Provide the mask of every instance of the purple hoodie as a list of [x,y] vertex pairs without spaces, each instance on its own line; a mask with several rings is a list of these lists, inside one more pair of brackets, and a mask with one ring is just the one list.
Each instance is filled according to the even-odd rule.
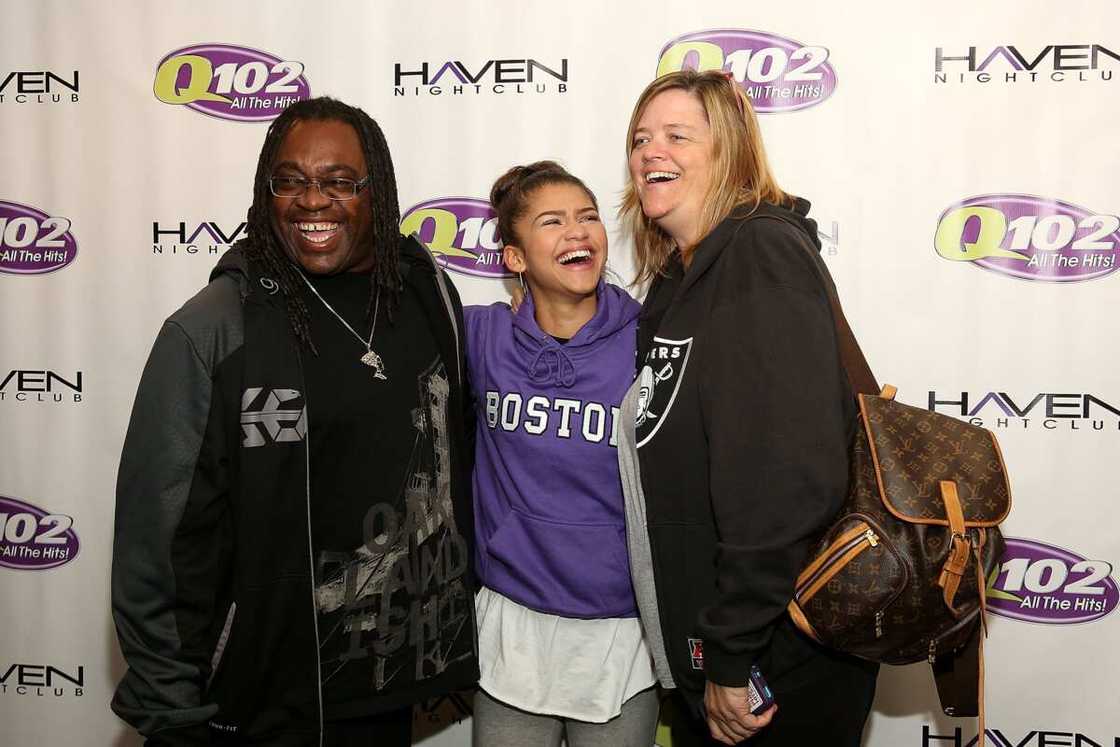
[[522,605],[546,613],[575,618],[636,617],[637,611],[629,570],[623,502],[616,452],[620,404],[633,378],[637,319],[641,306],[618,287],[599,282],[597,312],[567,344],[560,344],[538,327],[530,297],[514,316],[505,304],[466,307],[467,353],[478,418],[474,487],[477,571],[482,583]]

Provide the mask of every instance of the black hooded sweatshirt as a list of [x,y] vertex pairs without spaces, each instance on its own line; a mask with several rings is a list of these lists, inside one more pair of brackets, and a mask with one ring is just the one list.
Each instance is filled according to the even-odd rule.
[[696,247],[686,270],[678,253],[651,286],[639,320],[637,446],[661,629],[673,681],[695,706],[708,680],[727,686],[744,686],[755,662],[772,682],[822,651],[794,630],[785,612],[810,544],[840,508],[848,480],[847,444],[855,421],[855,407],[840,360],[825,282],[828,275],[820,256],[815,222],[807,218],[808,202],[799,199],[792,210],[772,205],[740,206]]

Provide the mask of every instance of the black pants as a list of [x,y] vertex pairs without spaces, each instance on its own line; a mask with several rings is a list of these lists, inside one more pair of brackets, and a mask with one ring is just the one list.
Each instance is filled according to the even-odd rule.
[[[770,684],[778,710],[769,726],[741,744],[746,747],[860,747],[863,730],[873,702],[879,665],[822,651]],[[708,747],[722,744],[710,738],[706,723],[693,722],[698,743]]]
[[329,721],[324,724],[324,747],[407,747],[411,746],[412,728],[412,708],[408,707],[368,717],[335,721]]

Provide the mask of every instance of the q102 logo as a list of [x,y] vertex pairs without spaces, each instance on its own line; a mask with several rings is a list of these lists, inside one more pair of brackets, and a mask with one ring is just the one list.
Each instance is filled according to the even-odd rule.
[[311,97],[308,80],[303,75],[304,65],[300,62],[285,60],[263,51],[225,44],[199,44],[173,51],[163,58],[158,65],[154,83],[154,94],[161,102],[173,105],[182,105],[208,116],[244,122],[268,121],[279,115],[288,105]]
[[51,215],[37,208],[14,202],[0,200],[0,273],[22,275],[43,274],[62,269],[74,261],[78,249],[76,240],[70,230],[71,222],[68,218]]
[[446,197],[420,203],[407,210],[401,222],[400,231],[405,235],[415,234],[430,250],[439,264],[449,270],[468,275],[491,278],[514,277],[504,266],[502,255],[502,243],[497,231],[497,218],[488,200],[464,197]]
[[1037,541],[1007,537],[1005,550],[1000,563],[989,576],[987,595],[988,610],[997,615],[1023,621],[1050,624],[1071,624],[1095,621],[1115,610],[1120,600],[1120,588],[1111,576],[1112,564],[1106,561],[1088,559],[1072,551]]
[[992,194],[973,197],[951,206],[940,215],[935,236],[935,249],[940,256],[948,260],[971,263],[984,269],[1020,279],[1050,282],[1073,282],[1100,278],[1117,270],[1120,265],[1120,219],[1115,215],[1099,213],[1067,202],[1024,194]]
[[727,72],[745,90],[756,112],[763,113],[793,111],[817,105],[832,95],[837,83],[836,72],[828,61],[829,51],[826,47],[805,45],[792,39],[759,31],[724,29],[689,33],[671,41],[661,50],[656,77],[685,69],[702,71],[715,70]]
[[50,513],[29,503],[13,498],[0,496],[0,566],[18,570],[43,570],[64,565],[75,558],[79,550],[79,538],[72,528],[73,519],[66,515]]

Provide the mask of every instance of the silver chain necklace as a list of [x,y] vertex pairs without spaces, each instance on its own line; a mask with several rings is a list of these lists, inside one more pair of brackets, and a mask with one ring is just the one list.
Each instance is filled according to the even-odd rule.
[[381,288],[379,285],[375,297],[374,313],[368,340],[362,338],[351,326],[324,298],[304,274],[300,272],[300,276],[308,287],[332,315],[365,346],[366,352],[359,358],[360,362],[372,368],[375,379],[387,380],[385,369],[382,359],[372,348],[372,340],[377,323]]

